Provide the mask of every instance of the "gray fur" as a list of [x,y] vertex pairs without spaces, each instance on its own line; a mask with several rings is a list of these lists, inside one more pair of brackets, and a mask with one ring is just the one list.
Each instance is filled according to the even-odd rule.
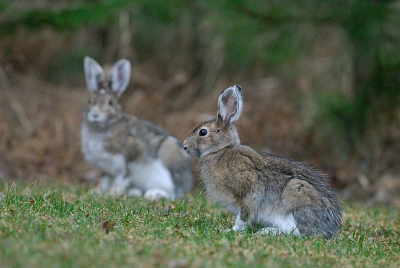
[[128,60],[120,60],[111,68],[109,77],[93,59],[86,57],[84,63],[86,79],[90,93],[89,101],[85,111],[81,134],[82,142],[82,151],[87,161],[103,172],[103,177],[95,190],[96,193],[117,195],[127,193],[137,195],[143,193],[146,198],[156,200],[163,197],[173,199],[181,197],[192,188],[191,162],[189,157],[184,151],[181,143],[164,128],[149,121],[137,117],[124,114],[118,100],[128,84],[130,73],[130,64]]
[[[219,109],[218,116],[213,120],[205,122],[195,129],[184,142],[184,148],[191,156],[199,158],[200,176],[210,197],[233,213],[238,215],[233,230],[243,229],[244,223],[248,223],[255,229],[266,227],[267,233],[276,229],[283,233],[299,235],[317,235],[330,238],[339,232],[341,228],[342,210],[340,202],[330,186],[317,171],[300,163],[270,154],[255,151],[250,147],[241,144],[234,121],[239,117],[243,100],[241,87],[236,85],[229,88],[222,93],[218,103]],[[236,104],[222,107],[222,95],[226,103]],[[203,135],[206,129],[207,134]],[[230,121],[230,117],[235,119]]]

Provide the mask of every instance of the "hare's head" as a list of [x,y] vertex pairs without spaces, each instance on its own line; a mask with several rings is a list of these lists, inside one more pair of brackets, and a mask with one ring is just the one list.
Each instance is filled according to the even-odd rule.
[[240,141],[237,129],[234,123],[240,116],[243,105],[243,96],[241,87],[239,85],[235,85],[224,90],[219,97],[218,102],[218,110],[217,117],[209,121],[203,123],[193,131],[190,135],[184,142],[184,147],[188,154],[196,158],[200,158],[228,147],[234,147],[240,145]]
[[126,88],[129,82],[131,70],[130,62],[125,59],[120,60],[113,65],[108,75],[104,71],[102,67],[93,59],[89,57],[85,57],[84,62],[84,67],[86,80],[90,95],[87,108],[84,115],[86,122],[98,126],[103,127],[111,124],[121,117],[122,114],[121,107],[118,100]]

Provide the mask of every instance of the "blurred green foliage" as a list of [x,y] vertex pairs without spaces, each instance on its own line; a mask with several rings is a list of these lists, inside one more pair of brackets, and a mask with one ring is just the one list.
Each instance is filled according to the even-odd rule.
[[7,2],[0,4],[0,8],[3,10],[5,19],[1,20],[1,31],[2,35],[7,36],[14,34],[19,27],[24,27],[31,31],[35,31],[47,26],[49,26],[57,30],[66,30],[75,29],[90,22],[95,22],[99,23],[108,21],[115,16],[115,12],[127,6],[131,1],[110,0],[98,3],[94,3],[98,1],[85,1],[82,3],[72,1],[66,6],[62,8],[43,8],[27,7],[15,5],[11,2]]

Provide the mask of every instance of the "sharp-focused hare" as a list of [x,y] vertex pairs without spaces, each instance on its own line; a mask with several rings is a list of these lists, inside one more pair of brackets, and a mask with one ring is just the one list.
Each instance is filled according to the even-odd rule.
[[342,210],[340,202],[330,186],[315,170],[300,163],[265,153],[258,152],[247,146],[241,144],[237,130],[234,123],[240,116],[243,105],[243,97],[241,87],[236,85],[223,91],[218,100],[218,113],[215,119],[205,122],[195,129],[184,142],[184,147],[188,154],[199,159],[200,175],[209,196],[237,216],[233,230],[241,230],[247,228],[247,223],[257,229],[264,227],[260,232],[284,233],[298,235],[320,235],[331,239],[341,228]]
[[180,197],[192,187],[192,178],[190,158],[184,151],[180,142],[165,129],[149,121],[125,114],[121,110],[119,99],[129,83],[131,69],[129,61],[125,59],[119,60],[111,69],[108,76],[96,61],[86,56],[84,62],[84,67],[87,85],[90,92],[90,98],[84,116],[81,135],[82,141],[82,149],[85,159],[103,172],[103,177],[94,192],[105,193],[116,195],[124,193],[135,195],[140,195],[144,192],[144,197],[151,200],[162,198],[174,199]]

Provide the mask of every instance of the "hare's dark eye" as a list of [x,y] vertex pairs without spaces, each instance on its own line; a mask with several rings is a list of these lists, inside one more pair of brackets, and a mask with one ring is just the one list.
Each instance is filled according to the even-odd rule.
[[113,105],[113,100],[109,100],[109,105]]
[[208,131],[206,129],[202,129],[199,131],[199,135],[202,136],[203,136],[207,135]]

